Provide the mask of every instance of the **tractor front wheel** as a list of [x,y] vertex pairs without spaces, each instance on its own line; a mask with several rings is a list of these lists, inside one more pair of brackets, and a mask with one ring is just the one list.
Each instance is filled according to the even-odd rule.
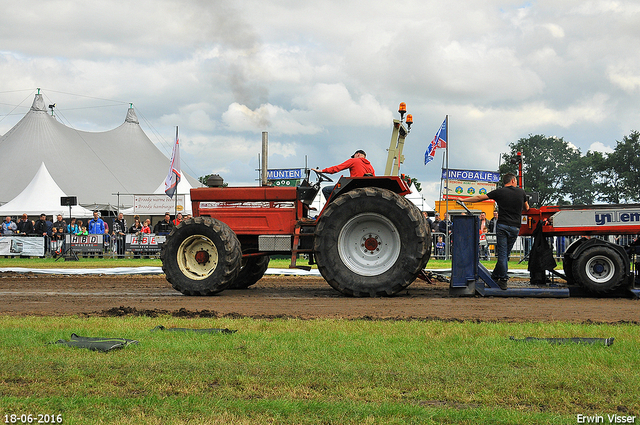
[[240,269],[241,261],[241,246],[234,232],[223,222],[207,217],[198,217],[184,221],[174,228],[167,238],[161,252],[162,267],[167,279],[175,289],[186,295],[212,295],[226,289],[235,279]]

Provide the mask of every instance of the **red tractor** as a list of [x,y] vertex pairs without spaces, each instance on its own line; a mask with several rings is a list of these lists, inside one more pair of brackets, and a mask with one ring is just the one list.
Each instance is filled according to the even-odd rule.
[[291,255],[291,267],[306,267],[295,264],[301,254],[306,254],[310,264],[316,263],[321,274],[333,288],[346,295],[358,297],[390,296],[409,286],[423,270],[429,260],[431,248],[431,234],[425,218],[416,206],[403,196],[411,192],[404,180],[396,176],[340,178],[330,198],[316,218],[310,218],[311,205],[323,181],[332,181],[325,174],[318,173],[318,181],[311,185],[308,172],[299,187],[213,187],[191,189],[191,196],[194,218],[184,221],[173,229],[162,248],[161,257],[167,279],[175,289],[187,295],[212,295],[227,289],[248,288],[263,276],[268,266],[270,255]]

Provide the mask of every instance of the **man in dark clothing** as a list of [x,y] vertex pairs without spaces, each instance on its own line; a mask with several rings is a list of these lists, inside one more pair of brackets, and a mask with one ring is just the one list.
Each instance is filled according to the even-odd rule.
[[463,200],[466,203],[476,202],[488,199],[492,199],[497,202],[500,212],[495,231],[497,240],[496,243],[497,259],[497,263],[492,273],[492,279],[499,285],[501,289],[507,289],[508,273],[508,258],[519,233],[521,221],[522,212],[529,209],[526,194],[522,188],[517,187],[517,180],[514,174],[508,173],[503,176],[503,187],[492,191],[487,194],[476,195]]
[[171,231],[173,227],[173,223],[171,221],[169,212],[166,212],[165,215],[164,220],[161,221],[157,223],[154,227],[153,232],[157,235],[168,235]]
[[448,236],[448,242],[449,244],[447,248],[447,252],[452,252],[453,236],[453,223],[451,220],[449,215],[445,212],[444,220],[440,220],[438,224],[438,231],[444,235],[444,241],[446,242]]
[[[352,156],[351,158],[341,164],[323,169],[321,170],[316,168],[314,171],[331,174],[333,174],[346,169],[349,169],[351,177],[375,176],[375,172],[373,167],[370,162],[366,158],[366,153],[362,150],[357,150]],[[325,199],[328,199],[335,186],[326,186],[322,190]]]
[[440,214],[437,212],[436,211],[433,222],[431,224],[431,229],[432,233],[440,232],[439,231],[439,224],[441,220],[440,219]]
[[127,230],[126,221],[122,212],[120,212],[117,219],[113,223],[113,235],[115,239],[116,245],[116,251],[118,256],[124,256],[125,252],[125,234]]
[[54,228],[55,230],[52,236],[52,247],[51,251],[55,254],[54,255],[63,253],[65,250],[65,238],[64,234],[66,233],[67,227],[66,223],[63,219],[61,214],[57,214],[56,221],[52,225],[52,232]]
[[66,229],[67,227],[66,223],[63,219],[61,214],[57,214],[57,222],[53,223],[52,227],[57,229],[57,233],[60,235],[66,233]]
[[34,233],[39,236],[46,236],[48,232],[48,228],[46,218],[46,214],[41,214],[39,219],[35,222],[34,229]]
[[27,214],[23,214],[21,219],[17,224],[18,231],[20,234],[27,235],[34,233],[34,229],[32,221],[28,219],[28,218]]
[[46,214],[42,213],[40,216],[39,220],[36,221],[34,225],[34,233],[38,236],[43,236],[44,238],[45,254],[49,249],[49,236],[51,236],[51,231],[52,223],[46,219]]

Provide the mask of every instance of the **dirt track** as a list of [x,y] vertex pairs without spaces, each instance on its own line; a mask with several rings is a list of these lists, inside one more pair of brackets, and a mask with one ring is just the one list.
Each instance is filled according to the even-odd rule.
[[402,293],[390,298],[361,299],[344,297],[330,287],[321,277],[267,276],[247,290],[228,290],[211,297],[188,297],[174,290],[163,276],[70,276],[0,273],[1,314],[10,315],[113,315],[136,314],[153,315],[165,313],[184,316],[226,316],[323,318],[328,317],[357,318],[401,318],[490,321],[511,321],[631,322],[640,323],[640,301],[622,298],[607,299],[597,298],[566,298],[562,299],[454,297],[448,296],[448,284],[441,282],[430,285],[418,280]]

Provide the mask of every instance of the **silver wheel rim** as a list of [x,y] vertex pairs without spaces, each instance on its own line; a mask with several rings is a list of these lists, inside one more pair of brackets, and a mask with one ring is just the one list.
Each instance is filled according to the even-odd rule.
[[345,266],[354,273],[365,276],[374,276],[382,274],[393,267],[399,257],[401,249],[400,237],[396,228],[390,220],[378,213],[362,213],[351,218],[341,230],[338,239],[338,254]]
[[185,276],[193,280],[203,280],[210,276],[214,271],[218,264],[218,252],[214,243],[207,237],[200,235],[192,235],[185,239],[178,248],[177,253],[177,258],[178,266]]
[[615,264],[608,256],[598,255],[589,259],[586,264],[586,273],[590,280],[596,283],[600,284],[609,282],[613,277],[615,273]]

